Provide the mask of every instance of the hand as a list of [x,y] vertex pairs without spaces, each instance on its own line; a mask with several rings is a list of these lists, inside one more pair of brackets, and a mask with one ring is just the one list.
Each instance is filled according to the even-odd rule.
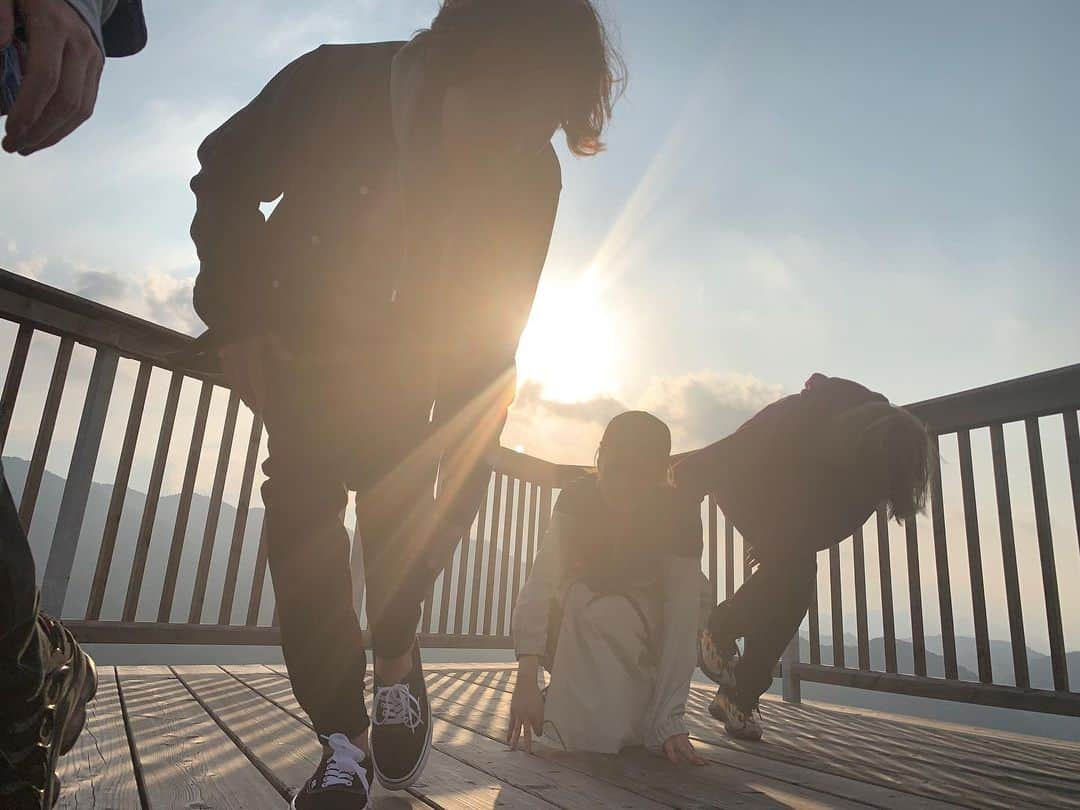
[[517,750],[519,739],[523,739],[523,747],[527,752],[532,753],[532,736],[534,732],[538,736],[542,733],[544,718],[544,701],[540,690],[536,683],[536,677],[523,679],[519,673],[513,694],[510,713],[511,720],[506,739],[512,750]]
[[27,41],[25,77],[9,115],[2,147],[9,153],[17,152],[24,156],[53,145],[68,135],[92,115],[105,59],[88,25],[65,0],[0,0],[0,47],[9,44],[14,35],[16,10],[24,24]]
[[684,761],[695,766],[703,766],[707,764],[706,760],[697,754],[686,733],[673,735],[667,738],[663,745],[663,751],[665,755],[672,764],[677,765]]
[[244,403],[256,413],[260,413],[266,401],[267,379],[266,359],[272,353],[284,356],[284,351],[276,337],[255,336],[245,338],[226,344],[219,349],[219,356],[222,372],[226,380],[236,392]]

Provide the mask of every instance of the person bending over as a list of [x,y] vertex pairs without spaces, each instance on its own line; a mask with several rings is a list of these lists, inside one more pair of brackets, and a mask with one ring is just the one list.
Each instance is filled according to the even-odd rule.
[[[491,473],[484,459],[495,449],[514,392],[515,354],[544,265],[561,189],[560,165],[550,139],[561,128],[576,155],[597,154],[617,87],[618,63],[590,0],[444,0],[429,30],[408,41],[322,46],[285,67],[253,101],[208,137],[198,151],[201,169],[192,182],[198,205],[191,231],[202,264],[194,289],[195,309],[209,327],[185,362],[223,375],[264,421],[270,439],[264,493],[268,558],[279,611],[284,656],[297,698],[324,746],[324,759],[293,801],[297,810],[364,807],[373,774],[388,789],[404,789],[420,776],[430,747],[431,721],[416,635],[421,601],[477,511]],[[352,600],[349,539],[341,520],[349,489],[354,490],[375,666],[370,740],[363,685],[366,658]],[[281,198],[266,219],[259,204]]]
[[[530,751],[534,732],[567,749],[611,753],[636,744],[664,753],[674,763],[706,764],[693,750],[683,718],[695,664],[697,630],[708,606],[700,563],[702,544],[700,498],[688,497],[671,485],[670,474],[671,432],[662,421],[643,411],[629,411],[615,417],[607,426],[597,453],[597,473],[577,480],[562,490],[535,562],[514,608],[512,631],[519,663],[507,740],[515,749],[521,740]],[[538,683],[538,669],[542,659],[552,676],[544,698]]]
[[[713,494],[719,507],[744,537],[754,572],[732,596],[712,610],[699,642],[699,662],[704,672],[720,686],[709,709],[730,735],[742,739],[759,740],[763,729],[754,714],[761,694],[771,686],[774,667],[805,615],[814,591],[817,553],[846,539],[884,503],[891,519],[911,521],[924,509],[933,452],[927,430],[915,416],[856,382],[814,373],[801,392],[769,405],[727,438],[680,458],[674,468],[675,481],[690,494]],[[735,642],[744,639],[741,657]]]

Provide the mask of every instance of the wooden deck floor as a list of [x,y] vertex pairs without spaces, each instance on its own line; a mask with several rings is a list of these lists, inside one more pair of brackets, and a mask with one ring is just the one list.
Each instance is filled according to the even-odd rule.
[[[676,769],[640,750],[615,757],[569,754],[540,746],[534,755],[508,751],[502,740],[507,721],[512,673],[503,665],[431,665],[427,679],[436,721],[433,751],[422,780],[407,793],[375,792],[376,808],[568,808],[889,807],[1080,807],[1080,745],[950,726],[811,704],[796,706],[769,699],[763,705],[767,741],[753,745],[730,740],[705,711],[710,695],[695,687],[690,703],[692,733],[710,766]],[[285,807],[292,788],[312,773],[320,751],[281,667],[252,666],[102,667],[100,693],[89,711],[87,731],[62,765],[63,808],[226,810]]]

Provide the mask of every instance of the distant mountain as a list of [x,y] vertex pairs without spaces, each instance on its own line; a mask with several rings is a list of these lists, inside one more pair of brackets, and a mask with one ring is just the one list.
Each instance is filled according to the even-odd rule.
[[[67,619],[84,617],[113,486],[94,482],[91,488],[63,614]],[[120,619],[146,497],[144,493],[129,488],[126,494],[112,563],[101,614],[101,619]],[[143,621],[155,620],[179,505],[179,495],[169,495],[159,499],[136,619]],[[171,615],[173,621],[185,622],[190,608],[196,570],[209,510],[209,497],[196,493],[192,498]],[[65,483],[64,479],[46,470],[41,482],[30,534],[40,581],[46,563]],[[216,624],[236,514],[235,506],[223,502],[216,530],[202,615],[204,621]],[[262,508],[252,508],[248,515],[232,613],[233,623],[244,623],[263,516]],[[29,464],[23,458],[3,457],[4,470],[16,504],[21,499]],[[264,587],[264,605],[268,589]]]
[[[1006,685],[1015,685],[1012,645],[1010,641],[996,640],[992,639],[990,643],[991,659],[991,669],[994,683]],[[1030,685],[1035,688],[1054,689],[1052,659],[1048,655],[1026,646]],[[979,672],[976,639],[966,636],[956,636],[957,663],[975,673]],[[1080,651],[1071,651],[1066,654],[1066,663],[1069,674],[1070,684],[1074,690],[1080,685]],[[927,649],[940,654],[943,648],[941,635],[926,636]],[[976,674],[974,680],[979,680]]]

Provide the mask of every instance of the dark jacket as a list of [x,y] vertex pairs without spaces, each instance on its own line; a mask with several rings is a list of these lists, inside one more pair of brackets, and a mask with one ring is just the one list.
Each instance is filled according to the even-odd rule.
[[760,556],[797,549],[815,552],[842,541],[866,521],[878,505],[883,493],[868,491],[846,451],[830,441],[829,425],[838,414],[867,403],[889,401],[882,395],[852,381],[814,373],[801,393],[783,398],[760,411],[733,434],[705,448],[682,457],[674,468],[677,485],[689,493],[713,494],[726,516]]
[[[197,153],[202,167],[191,183],[198,204],[191,231],[201,263],[194,291],[195,309],[210,329],[196,344],[202,360],[212,368],[215,348],[223,339],[254,333],[273,333],[299,354],[323,360],[360,351],[387,353],[418,371],[429,358],[437,370],[440,411],[447,416],[496,380],[512,383],[516,347],[528,317],[547,251],[561,187],[559,164],[551,146],[521,154],[508,166],[477,166],[468,174],[439,150],[440,72],[430,64],[419,95],[421,112],[406,123],[411,131],[396,133],[390,75],[404,57],[423,70],[428,48],[422,35],[411,42],[323,46],[291,63],[250,103],[205,140]],[[259,204],[281,199],[267,221],[260,212]]]

